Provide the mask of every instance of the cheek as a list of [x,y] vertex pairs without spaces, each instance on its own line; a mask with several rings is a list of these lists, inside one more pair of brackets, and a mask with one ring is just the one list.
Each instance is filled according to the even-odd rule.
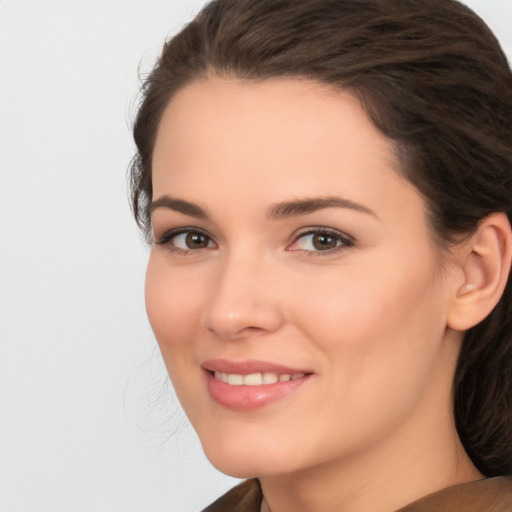
[[406,263],[398,265],[393,255],[380,254],[378,258],[372,257],[342,269],[336,274],[311,284],[310,289],[316,292],[303,295],[301,323],[309,338],[314,339],[328,358],[325,364],[342,366],[342,371],[333,372],[339,379],[348,379],[344,384],[358,381],[363,387],[392,378],[413,379],[428,370],[428,366],[433,364],[443,336],[445,324],[445,315],[439,280],[435,277],[437,272],[434,258],[415,253]]
[[147,314],[154,333],[167,364],[166,352],[182,350],[197,329],[199,323],[200,307],[200,294],[194,278],[186,273],[172,267],[166,263],[162,255],[156,255],[152,253],[150,257],[146,273],[145,296]]
[[338,323],[341,333],[352,327],[351,337],[356,343],[359,333],[365,337],[368,332],[378,333],[390,329],[398,332],[409,324],[409,319],[413,314],[416,321],[421,318],[427,318],[431,312],[435,316],[436,311],[429,311],[426,306],[440,304],[441,291],[437,259],[432,248],[422,239],[405,243],[396,241],[368,251],[354,255],[333,279],[323,283],[324,290],[317,299],[318,304],[316,308],[326,319],[330,318]]
[[[358,446],[362,439],[376,439],[384,433],[392,431],[416,409],[424,396],[435,393],[432,382],[442,382],[434,377],[444,370],[442,343],[444,331],[444,312],[434,268],[429,261],[421,261],[418,257],[417,268],[404,273],[403,267],[391,266],[385,272],[377,267],[350,265],[350,273],[341,271],[330,278],[310,283],[315,293],[303,294],[297,308],[301,307],[297,322],[302,332],[316,344],[322,360],[322,395],[326,400],[315,405],[319,410],[318,415],[328,418],[324,424],[337,426],[324,435],[344,446]],[[428,272],[421,271],[420,268],[429,268]],[[381,259],[383,270],[387,266]],[[333,402],[341,406],[332,408]]]
[[201,301],[202,293],[197,283],[203,282],[181,269],[170,266],[162,254],[151,254],[146,273],[145,297],[147,314],[174,389],[187,414],[194,416],[195,412],[202,409],[201,404],[197,406],[197,386],[202,382],[200,372],[194,359],[192,340],[196,339],[200,323]]

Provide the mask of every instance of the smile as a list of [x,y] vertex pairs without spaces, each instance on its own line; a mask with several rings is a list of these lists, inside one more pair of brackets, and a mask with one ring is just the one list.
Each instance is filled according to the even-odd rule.
[[253,373],[245,375],[214,371],[214,379],[233,386],[254,386],[269,385],[281,382],[287,382],[291,380],[297,380],[304,377],[306,373],[299,373],[291,374],[287,373],[279,374],[270,372],[260,373]]
[[224,359],[208,360],[202,364],[206,387],[211,398],[217,404],[225,408],[242,412],[255,411],[278,401],[295,395],[314,375],[311,371],[283,366],[273,363],[261,361],[232,361]]

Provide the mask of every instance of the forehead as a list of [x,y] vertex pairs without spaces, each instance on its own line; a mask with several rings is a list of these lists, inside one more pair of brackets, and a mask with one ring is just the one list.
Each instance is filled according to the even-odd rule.
[[410,184],[404,181],[396,170],[398,166],[393,143],[377,130],[368,118],[358,100],[351,95],[314,82],[296,79],[279,79],[252,81],[224,78],[214,78],[188,85],[177,93],[164,111],[157,135],[153,158],[153,180],[154,196],[170,193],[199,202],[212,200],[212,191],[219,200],[224,199],[231,204],[238,201],[241,208],[258,201],[266,204],[296,197],[319,195],[340,195],[354,201],[374,203],[374,207],[391,195],[403,193],[419,196]]
[[[187,85],[176,93],[164,111],[158,130],[155,147],[157,158],[162,147],[174,143],[203,143],[206,150],[209,145],[220,148],[230,146],[234,149],[241,144],[247,149],[249,143],[292,149],[305,154],[314,144],[334,142],[346,150],[357,140],[371,140],[375,149],[380,151],[383,156],[392,157],[393,144],[376,129],[367,117],[358,100],[350,94],[313,81],[297,79],[272,79],[258,81],[216,77]],[[224,138],[225,132],[231,132],[229,139]],[[311,143],[305,148],[303,144],[305,139]]]

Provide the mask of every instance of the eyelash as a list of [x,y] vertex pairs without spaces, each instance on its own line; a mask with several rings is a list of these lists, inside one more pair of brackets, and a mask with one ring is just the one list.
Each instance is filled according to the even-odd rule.
[[[318,227],[313,228],[309,228],[305,231],[301,232],[296,236],[291,244],[287,246],[287,250],[292,251],[299,251],[308,254],[308,256],[318,256],[331,255],[350,248],[355,245],[355,240],[351,237],[341,232],[335,230]],[[170,251],[183,255],[187,255],[191,253],[196,253],[205,249],[209,249],[209,243],[216,244],[211,237],[205,232],[196,228],[180,228],[165,232],[161,237],[153,242],[158,245],[167,245]],[[297,243],[303,238],[312,235],[322,235],[334,239],[337,244],[334,248],[323,250],[288,249]],[[208,241],[207,247],[183,249],[178,247],[171,242],[182,234],[191,235],[200,235],[205,237]]]
[[309,255],[310,256],[327,256],[349,249],[355,245],[355,240],[351,237],[339,231],[320,227],[315,227],[313,228],[309,228],[305,231],[300,232],[294,239],[291,245],[297,244],[302,238],[313,235],[322,235],[333,239],[336,241],[337,245],[333,248],[325,250],[312,250],[296,249]]
[[213,241],[212,237],[205,232],[196,228],[180,228],[165,232],[162,236],[154,241],[158,245],[164,245],[168,246],[169,250],[173,252],[177,253],[181,255],[186,255],[194,252],[198,252],[209,247],[201,248],[195,248],[183,249],[178,247],[171,242],[175,239],[180,235],[186,234],[189,235],[199,235],[203,236],[208,240],[208,244]]

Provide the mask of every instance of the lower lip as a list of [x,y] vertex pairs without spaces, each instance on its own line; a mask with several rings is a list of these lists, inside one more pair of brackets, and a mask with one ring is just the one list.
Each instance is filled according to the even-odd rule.
[[205,370],[208,390],[215,403],[227,408],[240,411],[249,411],[256,410],[283,398],[293,393],[305,383],[310,377],[310,375],[306,375],[300,379],[283,382],[279,382],[272,384],[252,386],[244,385],[231,385],[214,378],[213,374]]

